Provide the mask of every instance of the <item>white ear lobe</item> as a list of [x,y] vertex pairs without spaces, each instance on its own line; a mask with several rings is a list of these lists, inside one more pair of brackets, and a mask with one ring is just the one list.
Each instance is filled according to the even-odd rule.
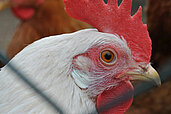
[[73,61],[73,63],[72,76],[75,82],[80,88],[85,89],[87,88],[90,83],[90,81],[91,81],[89,76],[90,72],[89,73],[91,66],[91,60],[87,57],[82,55],[78,55],[80,56],[75,57]]
[[91,80],[90,80],[88,75],[83,73],[84,72],[78,71],[80,70],[73,69],[72,74],[72,76],[74,80],[77,85],[78,86],[83,89],[89,88],[88,87],[89,85]]

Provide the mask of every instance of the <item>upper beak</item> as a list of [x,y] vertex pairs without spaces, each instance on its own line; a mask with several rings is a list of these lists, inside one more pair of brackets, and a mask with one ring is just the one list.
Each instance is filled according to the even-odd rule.
[[8,0],[6,0],[2,1],[4,0],[0,1],[0,11],[10,7],[11,6],[11,2]]
[[161,85],[161,81],[159,75],[155,69],[150,65],[149,66],[145,71],[141,73],[129,72],[127,74],[131,75],[132,78],[135,79],[139,80],[150,81],[154,83],[159,86]]

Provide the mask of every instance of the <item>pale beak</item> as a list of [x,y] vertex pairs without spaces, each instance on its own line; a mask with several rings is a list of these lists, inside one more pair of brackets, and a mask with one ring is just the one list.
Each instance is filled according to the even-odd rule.
[[10,1],[4,0],[6,1],[0,1],[0,11],[5,9],[11,7],[11,5]]
[[131,78],[133,78],[133,80],[137,80],[150,81],[154,83],[158,86],[162,85],[161,84],[161,81],[159,75],[155,69],[150,65],[149,66],[145,71],[141,73],[129,72],[126,74],[130,75]]

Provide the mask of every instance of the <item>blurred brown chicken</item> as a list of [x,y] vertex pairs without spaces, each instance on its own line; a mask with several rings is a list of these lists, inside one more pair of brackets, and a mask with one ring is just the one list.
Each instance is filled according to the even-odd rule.
[[[60,34],[64,33],[68,33],[76,31],[80,29],[86,28],[90,27],[90,26],[84,23],[69,17],[66,13],[64,9],[64,5],[63,0],[10,0],[9,3],[11,5],[13,14],[21,20],[21,22],[19,26],[18,26],[10,43],[7,50],[7,55],[11,58],[17,54],[19,52],[25,47],[35,41],[43,37]],[[8,3],[4,2],[6,3],[5,5]]]
[[153,44],[153,48],[152,55],[153,53],[152,60],[153,60],[152,63],[153,63],[155,67],[157,67],[167,61],[170,56],[171,58],[171,47],[170,49],[171,43],[171,0],[148,0],[147,13],[147,20],[148,30],[150,34]]
[[[170,49],[171,43],[171,0],[147,0],[147,5],[146,9],[147,17],[147,24],[149,33],[152,40],[153,47],[152,56],[152,65],[156,68],[158,68],[158,66],[162,66],[162,64],[166,63],[170,58],[171,60],[171,47]],[[159,88],[154,89],[138,97],[134,100],[134,104],[132,106],[126,114],[171,114],[171,82],[170,80],[167,82],[163,83],[163,85]],[[161,77],[162,79],[162,74]]]

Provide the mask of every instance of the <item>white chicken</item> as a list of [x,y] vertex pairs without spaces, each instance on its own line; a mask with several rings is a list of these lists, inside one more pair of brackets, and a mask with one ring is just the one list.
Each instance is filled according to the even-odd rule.
[[[71,34],[67,34],[56,36],[51,36],[35,42],[27,47],[13,58],[10,62],[15,63],[18,67],[18,69],[22,69],[22,73],[23,72],[28,75],[30,79],[34,81],[44,92],[49,94],[56,102],[60,103],[61,107],[68,113],[89,113],[94,110],[96,110],[96,106],[95,99],[97,95],[101,93],[106,89],[110,87],[115,86],[120,82],[124,80],[127,76],[111,80],[113,76],[115,76],[118,74],[130,71],[135,71],[140,74],[144,71],[132,58],[131,53],[127,45],[125,40],[121,40],[119,36],[106,33],[101,33],[96,30],[88,29],[86,30],[82,30]],[[55,113],[48,106],[45,102],[40,100],[37,95],[33,92],[23,83],[14,76],[15,75],[6,65],[0,72],[0,112],[3,114],[9,113],[13,114],[30,113],[30,114],[35,113]],[[96,55],[101,57],[97,54],[101,49],[115,51],[115,59],[112,60],[115,64],[110,72],[103,71],[102,74],[97,75],[93,75],[95,72],[92,66],[96,64],[91,57]],[[88,52],[90,55],[86,56],[85,54]],[[94,68],[99,66],[97,64]],[[91,67],[92,71],[89,71]],[[95,49],[98,47],[97,51]],[[106,74],[108,76],[105,78]],[[70,47],[72,44],[72,48]],[[112,46],[113,48],[109,47]]]
[[[125,15],[129,17],[120,27],[113,29],[113,25],[106,25],[111,23],[114,24],[110,19],[102,24],[103,19],[98,18],[93,25],[97,25],[98,30],[94,29],[88,29],[79,31],[74,33],[48,37],[35,42],[25,48],[13,58],[10,62],[16,65],[18,69],[27,74],[28,78],[34,82],[44,92],[50,96],[55,102],[59,103],[65,113],[74,114],[79,114],[90,113],[95,110],[97,112],[104,114],[109,113],[123,114],[130,106],[133,100],[134,90],[130,80],[136,80],[134,79],[153,81],[160,85],[160,79],[156,71],[151,66],[149,62],[151,54],[151,42],[146,28],[140,19],[140,12],[138,12],[133,18],[128,14]],[[11,70],[6,66],[1,69],[0,74],[0,112],[3,114],[9,113],[10,114],[22,114],[26,113],[33,114],[37,113],[50,114],[55,113],[46,102],[42,100],[33,92],[20,80],[14,76],[17,75],[11,71]],[[114,7],[109,5],[114,5],[115,1],[110,0],[107,6],[102,0],[89,1],[85,0],[80,0],[77,5],[78,0],[65,0],[67,12],[71,15],[81,18],[92,24],[93,22],[91,19],[96,14],[97,16],[102,15],[99,13],[90,14],[90,20],[83,17],[86,14],[91,13],[91,11],[95,12],[94,6],[98,10],[96,7],[101,7],[105,9],[110,8],[112,9],[108,11],[114,11],[111,16],[115,17],[115,13],[124,17],[120,22],[125,21],[125,16],[121,13],[131,6],[131,0],[128,2],[124,1],[119,8],[115,5]],[[112,100],[116,100],[121,99],[121,96],[126,93],[130,94],[130,98],[109,109],[101,112],[101,107]],[[78,13],[78,8],[81,8],[86,13]],[[89,7],[90,8],[85,10],[84,7]],[[104,11],[105,15],[109,14]],[[95,6],[96,2],[98,2],[97,6]],[[83,6],[83,2],[87,4]],[[90,6],[87,6],[90,1]],[[124,24],[128,25],[130,26],[125,26]]]

